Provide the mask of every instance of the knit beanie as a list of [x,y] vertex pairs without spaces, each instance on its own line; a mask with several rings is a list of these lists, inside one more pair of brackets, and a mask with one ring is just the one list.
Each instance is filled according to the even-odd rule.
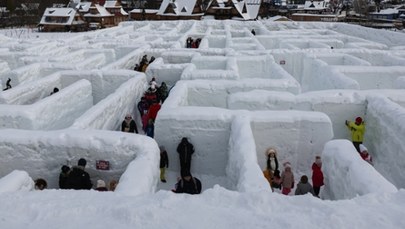
[[104,181],[102,180],[97,180],[97,188],[107,187],[106,186],[106,185]]
[[360,152],[367,151],[369,150],[362,144],[360,144],[359,149],[360,147]]

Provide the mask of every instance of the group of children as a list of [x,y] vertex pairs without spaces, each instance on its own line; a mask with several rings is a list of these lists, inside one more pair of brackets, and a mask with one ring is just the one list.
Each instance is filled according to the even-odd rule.
[[[280,175],[279,164],[277,157],[277,151],[273,148],[269,148],[266,152],[267,161],[266,162],[266,168],[263,172],[264,176],[268,181],[273,191],[277,188],[281,190],[281,194],[288,195],[294,187],[295,183],[294,174],[291,167],[291,163],[287,162],[283,163],[283,170]],[[315,161],[312,166],[312,186],[308,181],[308,177],[305,175],[302,176],[296,188],[295,195],[302,195],[308,193],[310,193],[315,196],[319,197],[320,187],[324,185],[323,180],[323,174],[321,168],[322,162],[320,156],[316,156]]]

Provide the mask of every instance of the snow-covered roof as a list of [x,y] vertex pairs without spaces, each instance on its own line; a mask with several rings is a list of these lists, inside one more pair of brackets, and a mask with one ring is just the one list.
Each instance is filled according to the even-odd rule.
[[[46,8],[40,22],[40,24],[55,24],[68,25],[72,24],[73,21],[76,14],[76,10],[72,8]],[[52,18],[68,18],[68,20],[66,21],[61,21],[55,20],[57,21],[49,20],[50,16]]]
[[[252,20],[257,18],[259,11],[261,3],[261,1],[255,0],[232,0],[232,1],[235,6],[235,7],[242,17],[246,20]],[[244,9],[245,7],[245,11],[244,13]]]
[[106,8],[110,8],[121,7],[118,3],[117,5],[117,1],[105,1],[104,7]]
[[6,7],[0,7],[0,12],[9,12]]
[[196,0],[175,0],[177,1],[169,0],[163,0],[163,1],[159,9],[157,14],[160,15],[168,15],[168,13],[165,13],[166,9],[171,6],[173,7],[174,13],[169,13],[169,15],[183,16],[187,16],[192,15],[196,2]]
[[94,14],[88,13],[83,16],[88,17],[103,17],[114,16],[108,12],[105,8],[105,7],[102,6],[98,4],[95,4],[95,8],[96,8],[98,13]]
[[305,9],[309,10],[313,9],[320,10],[324,9],[328,7],[328,1],[305,1],[304,8]]
[[90,8],[91,4],[91,2],[79,2],[77,6],[76,5],[76,10],[77,8],[79,12],[88,12]]
[[[153,14],[154,13],[156,14],[159,10],[157,9],[145,9],[145,13]],[[142,13],[142,10],[144,9],[134,9],[129,12],[133,13]]]
[[391,8],[386,9],[380,10],[380,12],[373,12],[369,14],[398,14],[399,12],[399,10],[397,9]]
[[283,20],[287,21],[291,21],[292,20],[284,16],[277,15],[272,17],[271,17],[267,20],[272,21],[283,21]]

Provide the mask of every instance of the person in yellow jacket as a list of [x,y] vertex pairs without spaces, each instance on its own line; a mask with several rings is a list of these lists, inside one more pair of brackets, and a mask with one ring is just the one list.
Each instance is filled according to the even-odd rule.
[[346,120],[345,124],[351,132],[352,140],[354,146],[359,153],[360,153],[360,147],[359,147],[363,142],[363,138],[365,130],[365,126],[364,122],[361,117],[357,117],[354,122]]

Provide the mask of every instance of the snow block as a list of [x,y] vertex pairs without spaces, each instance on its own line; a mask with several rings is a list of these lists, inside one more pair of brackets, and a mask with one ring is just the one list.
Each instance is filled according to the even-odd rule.
[[325,179],[325,184],[324,195],[334,200],[347,199],[353,198],[359,195],[363,195],[371,193],[392,193],[398,191],[396,187],[388,181],[368,163],[362,159],[350,141],[346,140],[334,140],[327,143],[322,153],[322,157],[323,163],[322,167]]
[[13,171],[7,175],[1,178],[0,179],[0,194],[6,193],[9,192],[24,191],[28,191],[33,190],[34,186],[34,182],[26,171],[15,170]]

